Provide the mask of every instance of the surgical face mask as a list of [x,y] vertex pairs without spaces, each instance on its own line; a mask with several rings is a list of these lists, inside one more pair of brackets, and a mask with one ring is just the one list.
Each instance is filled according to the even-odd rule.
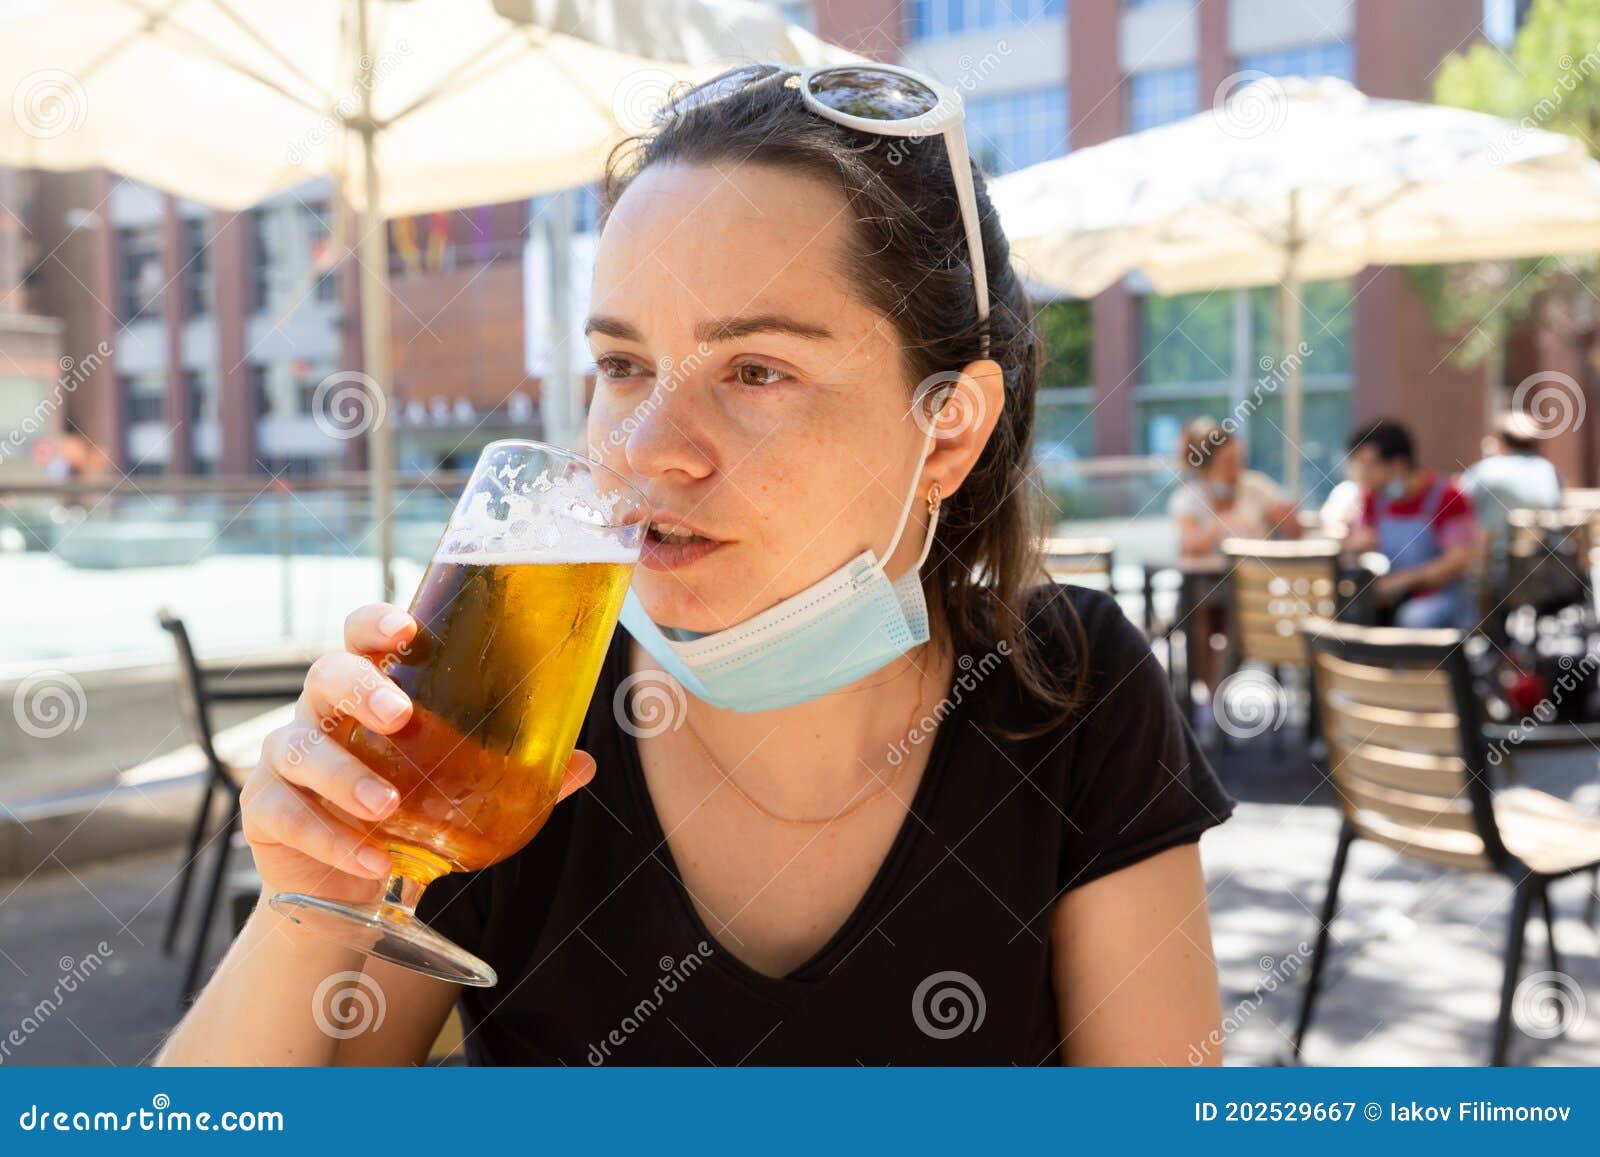
[[698,698],[717,707],[744,712],[772,710],[813,700],[841,689],[878,670],[930,638],[928,616],[919,572],[931,549],[937,523],[937,492],[930,498],[930,524],[917,562],[903,575],[892,581],[884,569],[905,529],[935,430],[930,422],[908,493],[883,562],[869,549],[805,589],[745,621],[717,631],[702,634],[660,627],[651,620],[631,587],[625,598],[619,622],[658,664]]
[[1205,483],[1212,497],[1225,502],[1233,498],[1236,487],[1231,483],[1213,481]]
[[1405,496],[1406,492],[1406,484],[1403,478],[1392,478],[1383,485],[1382,494],[1385,499],[1391,502],[1396,501]]

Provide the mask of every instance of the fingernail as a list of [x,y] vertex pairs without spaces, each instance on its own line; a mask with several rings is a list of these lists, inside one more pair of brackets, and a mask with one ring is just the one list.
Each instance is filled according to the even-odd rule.
[[376,779],[362,779],[357,785],[354,792],[356,799],[373,817],[380,817],[388,812],[397,799],[397,794],[392,787]]
[[389,874],[391,867],[391,860],[388,854],[379,849],[368,846],[362,846],[356,857],[361,866],[376,876],[385,877]]
[[382,617],[378,625],[381,632],[386,636],[392,637],[398,635],[407,629],[411,622],[411,618],[408,614],[398,611],[390,611]]
[[409,702],[403,693],[391,686],[381,686],[373,691],[368,701],[369,706],[381,722],[390,723],[400,718],[409,707]]

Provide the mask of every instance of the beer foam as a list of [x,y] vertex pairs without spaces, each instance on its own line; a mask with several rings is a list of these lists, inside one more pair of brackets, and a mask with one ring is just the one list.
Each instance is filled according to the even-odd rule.
[[495,472],[482,481],[499,492],[475,489],[459,503],[433,557],[440,562],[509,565],[574,563],[634,563],[642,541],[645,525],[614,526],[621,496],[598,494],[589,476],[551,478],[547,470],[531,479],[519,479],[520,466]]

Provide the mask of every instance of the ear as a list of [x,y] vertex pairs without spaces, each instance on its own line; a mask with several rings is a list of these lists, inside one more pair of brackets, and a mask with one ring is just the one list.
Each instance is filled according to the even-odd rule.
[[[926,394],[927,421],[932,423],[934,438],[923,472],[920,486],[924,493],[932,483],[938,483],[942,495],[947,498],[957,491],[976,464],[1002,415],[1006,401],[1003,376],[1000,366],[993,359],[982,359],[970,363],[957,374],[946,373],[933,376],[918,394]],[[944,404],[935,412],[934,407],[942,396]]]

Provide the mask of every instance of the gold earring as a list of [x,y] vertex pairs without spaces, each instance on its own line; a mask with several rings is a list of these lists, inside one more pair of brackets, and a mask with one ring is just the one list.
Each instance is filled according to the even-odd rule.
[[927,497],[927,512],[930,517],[937,513],[941,500],[941,489],[938,483],[935,482],[930,485]]

